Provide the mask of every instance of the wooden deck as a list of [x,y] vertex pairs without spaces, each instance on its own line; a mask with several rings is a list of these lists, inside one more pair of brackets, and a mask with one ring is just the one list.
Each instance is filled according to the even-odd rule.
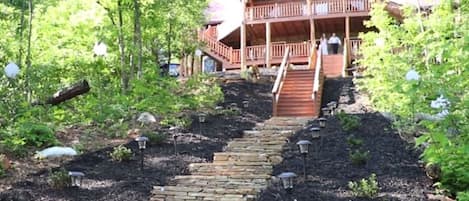
[[311,18],[330,18],[364,16],[368,16],[371,8],[371,4],[369,0],[312,0],[311,5],[309,5],[305,2],[296,2],[278,3],[246,7],[245,14],[245,20],[247,24],[253,24],[269,22],[295,21],[308,20]]

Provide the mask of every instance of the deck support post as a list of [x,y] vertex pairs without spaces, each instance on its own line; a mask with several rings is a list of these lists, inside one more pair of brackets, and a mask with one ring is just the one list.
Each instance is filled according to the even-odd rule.
[[[346,47],[349,48],[350,46],[349,42],[350,38],[350,17],[348,16],[346,16],[345,21],[345,33],[346,31],[345,36],[344,43],[347,43]],[[351,60],[350,59],[350,53],[348,50],[347,53],[349,55],[345,55],[347,56],[347,64],[349,65]]]
[[313,17],[312,8],[312,2],[311,0],[307,0],[307,13],[309,17],[310,25],[310,41],[312,46],[315,46],[316,41],[315,36],[315,26]]
[[[246,70],[246,21],[245,16],[241,24],[240,31],[240,65],[241,71]],[[246,3],[243,3],[242,9],[244,15],[246,8]],[[245,2],[244,0],[243,2]]]
[[271,66],[271,24],[270,22],[266,22],[266,43],[265,56],[265,60],[266,68],[270,68]]

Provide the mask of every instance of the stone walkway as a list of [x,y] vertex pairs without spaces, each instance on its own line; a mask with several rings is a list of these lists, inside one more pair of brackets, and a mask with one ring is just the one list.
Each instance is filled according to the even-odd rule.
[[253,130],[244,131],[244,137],[232,140],[225,148],[225,152],[215,153],[213,163],[194,163],[189,165],[191,175],[186,175],[176,176],[170,183],[171,186],[155,186],[153,191],[151,201],[192,201],[201,200],[224,201],[248,201],[255,200],[258,193],[269,185],[272,175],[273,166],[283,161],[281,155],[283,146],[292,134],[303,127],[309,119],[303,118],[290,118],[276,117],[268,120],[263,123],[258,123]]

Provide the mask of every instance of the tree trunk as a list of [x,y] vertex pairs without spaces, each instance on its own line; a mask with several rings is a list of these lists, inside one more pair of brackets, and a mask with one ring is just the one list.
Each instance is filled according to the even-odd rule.
[[168,66],[171,62],[171,40],[172,32],[171,17],[170,17],[168,22],[169,26],[168,41]]
[[185,76],[186,60],[186,54],[184,53],[182,53],[179,69],[180,73],[179,71],[180,76],[184,76],[183,77]]
[[19,33],[19,44],[18,61],[18,65],[20,68],[24,65],[22,65],[23,51],[24,51],[23,48],[24,27],[25,11],[25,1],[22,1],[21,6],[20,26]]
[[83,80],[67,88],[60,90],[57,92],[51,97],[47,99],[46,104],[56,105],[60,103],[73,98],[77,96],[88,92],[90,89],[88,82],[85,80]]
[[122,0],[118,0],[117,2],[118,16],[118,39],[120,55],[121,78],[122,91],[125,93],[129,88],[129,80],[130,82],[129,74],[127,74],[125,62],[125,46],[123,32],[123,27],[122,6]]
[[142,70],[142,39],[141,34],[140,15],[139,0],[133,0],[134,8],[134,47],[137,47],[137,78],[139,79],[141,78],[143,73]]
[[28,24],[29,22],[28,35],[28,40],[27,53],[26,64],[25,77],[26,83],[27,101],[30,102],[31,100],[31,95],[32,91],[31,89],[29,76],[29,72],[31,68],[31,46],[32,30],[33,10],[33,4],[32,0],[29,0],[29,5],[28,3],[29,9],[29,17]]

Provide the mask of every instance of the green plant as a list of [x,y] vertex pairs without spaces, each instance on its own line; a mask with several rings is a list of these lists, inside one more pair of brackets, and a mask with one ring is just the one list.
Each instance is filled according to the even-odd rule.
[[6,156],[4,154],[0,154],[0,178],[5,176],[6,172],[6,168],[8,167],[4,167],[4,163],[6,160]]
[[68,176],[68,171],[64,170],[66,169],[61,169],[59,170],[54,172],[50,172],[48,179],[49,179],[49,184],[52,188],[59,189],[61,189],[70,186],[71,182],[71,179],[69,175]]
[[368,178],[364,178],[357,182],[351,181],[348,184],[348,186],[352,192],[352,195],[358,197],[375,198],[378,194],[379,191],[378,182],[375,174],[374,173]]
[[113,159],[111,160],[118,161],[118,162],[130,160],[131,156],[132,158],[132,153],[131,149],[128,148],[122,145],[120,145],[116,147],[115,146],[112,152],[110,153],[110,157]]
[[167,139],[167,135],[166,134],[157,132],[158,133],[151,133],[144,135],[149,138],[149,143],[159,145],[157,144],[162,144]]
[[363,144],[363,140],[355,137],[352,135],[348,137],[347,138],[347,143],[350,147],[354,148],[358,148],[362,146]]
[[344,131],[351,131],[358,128],[360,125],[360,118],[356,116],[353,116],[342,111],[337,114],[337,118],[338,118]]
[[54,134],[54,131],[48,126],[44,124],[38,123],[29,122],[25,122],[25,123],[20,124],[17,132],[19,136],[23,138],[25,142],[25,145],[29,145],[39,147],[53,145],[57,143],[57,140]]
[[366,163],[369,158],[369,151],[366,151],[354,150],[349,153],[349,157],[352,163],[352,164],[357,165],[361,165],[366,164]]
[[465,191],[463,192],[459,192],[457,195],[457,200],[460,201],[469,201],[469,191]]

